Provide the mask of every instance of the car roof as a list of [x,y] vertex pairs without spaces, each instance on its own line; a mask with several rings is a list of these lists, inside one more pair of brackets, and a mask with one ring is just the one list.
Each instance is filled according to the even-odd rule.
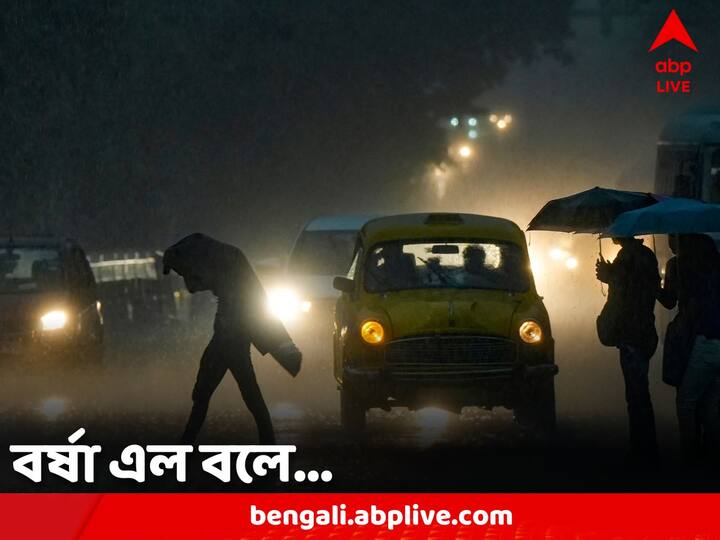
[[361,233],[366,245],[373,245],[379,242],[397,240],[447,238],[474,238],[509,242],[525,246],[525,235],[517,224],[507,219],[483,215],[451,213],[416,213],[382,217],[370,221],[363,226]]
[[304,229],[307,231],[359,231],[365,223],[377,217],[377,215],[338,215],[334,216],[320,216],[315,218],[308,222]]
[[659,140],[659,144],[687,144],[720,143],[720,108],[710,107],[694,109],[684,113],[677,117],[672,119],[666,123],[661,133]]

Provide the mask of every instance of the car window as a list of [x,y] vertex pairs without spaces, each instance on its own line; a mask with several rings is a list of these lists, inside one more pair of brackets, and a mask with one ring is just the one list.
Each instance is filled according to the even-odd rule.
[[58,249],[50,247],[26,247],[13,245],[0,247],[0,294],[27,293],[60,289],[64,284],[64,276],[63,267]]
[[357,231],[304,231],[298,239],[290,257],[288,268],[289,272],[294,274],[315,275],[343,275],[347,272],[352,260],[357,237]]
[[363,251],[361,247],[358,247],[354,256],[352,262],[348,271],[346,277],[350,279],[356,279],[358,276],[358,266],[359,262],[362,258]]
[[526,291],[530,283],[529,264],[520,246],[510,243],[486,241],[467,241],[437,240],[432,242],[389,242],[377,245],[369,252],[365,265],[365,287],[368,292],[381,292],[414,289],[439,288],[468,289],[489,289],[513,291]]

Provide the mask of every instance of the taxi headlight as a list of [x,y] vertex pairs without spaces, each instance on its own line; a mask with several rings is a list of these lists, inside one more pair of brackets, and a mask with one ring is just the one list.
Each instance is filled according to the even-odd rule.
[[43,331],[50,331],[62,329],[67,325],[68,320],[68,316],[66,312],[62,310],[51,310],[40,317]]
[[521,323],[519,330],[519,335],[523,342],[530,344],[536,344],[542,342],[543,334],[541,327],[537,322],[530,320]]
[[367,343],[374,345],[382,343],[384,339],[385,333],[383,326],[378,321],[366,321],[361,326],[360,332],[363,340]]

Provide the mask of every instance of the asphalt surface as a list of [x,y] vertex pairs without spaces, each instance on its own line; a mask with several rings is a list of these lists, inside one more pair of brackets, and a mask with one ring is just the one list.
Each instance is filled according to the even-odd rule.
[[[4,361],[0,378],[0,491],[248,491],[252,490],[393,491],[717,491],[719,474],[713,462],[688,467],[680,460],[672,405],[673,391],[659,382],[659,363],[656,357],[651,378],[663,460],[656,467],[627,460],[623,389],[615,352],[593,342],[592,325],[567,321],[556,324],[557,358],[561,371],[557,381],[559,424],[556,436],[547,440],[514,424],[510,411],[465,408],[460,416],[436,409],[371,411],[367,436],[361,441],[349,439],[340,428],[338,396],[330,369],[329,338],[294,334],[306,357],[303,372],[294,380],[267,357],[255,357],[256,371],[273,416],[279,443],[296,445],[291,470],[331,470],[334,479],[327,483],[292,482],[284,484],[271,479],[246,485],[236,481],[226,484],[202,472],[198,456],[189,456],[187,483],[176,483],[169,473],[159,478],[149,476],[145,484],[116,479],[107,472],[107,465],[127,444],[177,444],[190,406],[190,396],[199,357],[210,332],[205,326],[189,337],[161,331],[109,336],[104,367],[95,369]],[[69,435],[82,426],[87,431],[81,443],[103,446],[96,468],[96,482],[71,484],[48,473],[39,485],[13,471],[9,444],[65,444]],[[200,444],[255,444],[255,427],[229,375],[215,394]]]

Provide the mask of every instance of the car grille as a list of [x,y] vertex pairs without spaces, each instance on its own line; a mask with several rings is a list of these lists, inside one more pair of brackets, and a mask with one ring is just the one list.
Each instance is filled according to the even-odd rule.
[[469,336],[430,336],[415,338],[403,339],[391,342],[386,346],[385,357],[389,368],[398,378],[432,378],[437,379],[479,377],[505,377],[511,374],[517,359],[517,346],[513,341],[501,338]]

